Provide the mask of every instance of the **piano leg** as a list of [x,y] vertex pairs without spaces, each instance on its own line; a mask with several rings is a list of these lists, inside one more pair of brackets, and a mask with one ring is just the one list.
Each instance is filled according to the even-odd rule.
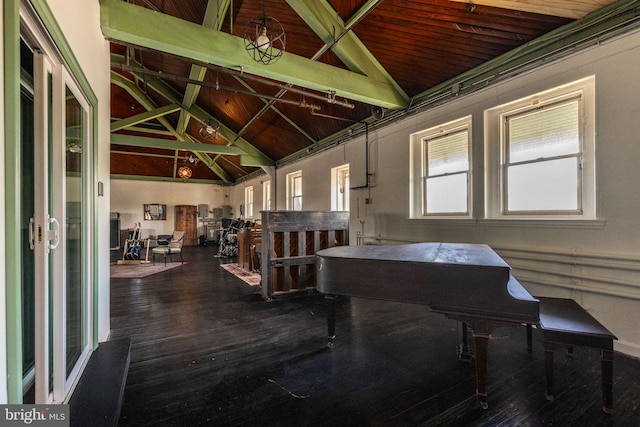
[[334,344],[335,334],[335,305],[336,295],[326,295],[325,297],[327,316],[328,338],[327,347],[332,348]]
[[476,364],[477,386],[477,399],[483,409],[488,409],[487,396],[487,356],[489,339],[490,339],[489,335],[478,335],[474,334],[474,338],[476,349]]
[[467,363],[471,362],[472,357],[468,343],[468,327],[466,323],[462,321],[460,321],[462,324],[462,342],[458,348],[458,360],[463,362],[467,362]]

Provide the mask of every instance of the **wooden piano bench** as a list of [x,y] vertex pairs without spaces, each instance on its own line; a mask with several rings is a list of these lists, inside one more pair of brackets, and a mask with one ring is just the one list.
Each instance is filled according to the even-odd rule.
[[[583,347],[601,351],[601,366],[603,409],[605,413],[612,413],[613,340],[618,339],[574,300],[563,298],[535,297],[539,300],[540,320],[539,325],[543,334],[543,342],[545,354],[546,400],[553,400],[553,378],[554,350],[561,348],[567,349],[567,357],[573,357],[573,347]],[[527,325],[527,338],[529,350],[531,349],[532,341],[531,325]]]

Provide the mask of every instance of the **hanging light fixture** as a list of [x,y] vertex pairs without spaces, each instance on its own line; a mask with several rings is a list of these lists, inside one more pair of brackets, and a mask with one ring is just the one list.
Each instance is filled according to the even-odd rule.
[[189,179],[192,175],[193,171],[192,168],[196,166],[199,162],[199,158],[193,153],[189,153],[189,155],[185,156],[184,161],[184,165],[178,168],[177,173],[178,177],[184,180]]
[[191,153],[189,153],[189,155],[185,157],[184,163],[188,166],[194,167],[198,164],[200,160],[199,159],[195,154]]
[[[206,140],[212,140],[216,138],[218,133],[220,129],[220,125],[213,117],[209,116],[206,120],[203,121],[199,130],[199,135]],[[213,105],[211,94],[212,90],[213,89],[209,88],[209,104],[206,109],[211,109]],[[218,81],[216,77],[216,88],[218,88]]]
[[178,177],[185,180],[190,178],[191,177],[193,172],[191,168],[187,166],[182,166],[178,169],[177,173]]
[[244,34],[245,48],[252,58],[257,62],[267,65],[276,62],[282,55],[285,50],[286,42],[286,36],[283,27],[277,19],[267,16],[264,11],[262,16],[247,23]]
[[219,123],[214,119],[210,117],[203,122],[201,127],[199,131],[200,136],[205,139],[211,140],[216,138],[219,131],[220,127]]

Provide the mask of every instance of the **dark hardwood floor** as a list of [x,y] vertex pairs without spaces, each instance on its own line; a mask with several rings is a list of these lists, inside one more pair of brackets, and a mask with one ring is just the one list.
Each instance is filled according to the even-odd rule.
[[556,394],[554,402],[545,401],[543,353],[540,334],[534,331],[534,352],[527,352],[525,327],[497,329],[489,345],[488,410],[482,410],[475,399],[475,367],[456,360],[456,347],[459,331],[456,322],[430,312],[423,306],[353,298],[340,298],[337,308],[337,335],[335,348],[326,349],[326,326],[323,296],[316,294],[264,302],[257,287],[251,287],[218,266],[227,259],[215,257],[215,246],[185,248],[186,266],[142,279],[111,279],[112,338],[132,338],[130,367],[120,421],[121,426],[559,426],[638,426],[640,422],[640,361],[616,352],[614,371],[614,413],[606,416],[601,409],[599,353],[577,348],[573,359],[567,360],[561,352],[556,353]]

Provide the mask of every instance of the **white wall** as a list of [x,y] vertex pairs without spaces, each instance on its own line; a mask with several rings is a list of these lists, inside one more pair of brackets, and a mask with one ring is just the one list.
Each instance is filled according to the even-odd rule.
[[[208,204],[210,210],[226,205],[234,206],[233,212],[236,216],[239,211],[235,206],[234,197],[234,191],[231,187],[209,184],[197,184],[185,182],[136,181],[126,180],[111,180],[111,201],[110,212],[120,212],[121,224],[121,229],[132,228],[136,222],[141,222],[142,237],[146,239],[149,235],[170,234],[174,231],[175,219],[174,207],[178,205],[191,205]],[[167,204],[167,220],[144,220],[143,212],[143,204]],[[203,226],[199,222],[198,229],[198,235],[204,235]]]

